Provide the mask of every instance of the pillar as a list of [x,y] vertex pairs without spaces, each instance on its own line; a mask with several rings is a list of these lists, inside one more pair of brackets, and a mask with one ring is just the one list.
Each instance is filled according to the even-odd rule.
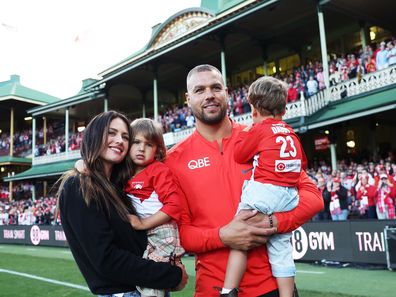
[[336,145],[335,143],[331,143],[330,146],[331,162],[332,170],[336,170],[337,166],[336,151]]
[[47,143],[47,124],[46,117],[43,117],[43,144],[46,145]]
[[107,112],[108,110],[108,100],[105,96],[104,101],[104,112]]
[[327,48],[325,30],[324,19],[322,10],[320,5],[318,3],[317,7],[318,17],[319,26],[320,40],[321,48],[322,62],[324,78],[326,88],[328,89],[330,84],[329,83],[329,78],[328,59]]
[[69,147],[69,109],[68,106],[65,110],[65,148],[66,156],[68,155]]
[[158,93],[157,78],[157,74],[155,71],[153,82],[153,90],[154,108],[154,120],[157,121],[158,121]]
[[143,98],[142,103],[142,117],[145,118],[146,118],[146,100],[147,99]]
[[226,88],[227,86],[227,82],[226,69],[226,65],[225,52],[223,48],[221,51],[221,72],[224,80],[224,84]]
[[13,199],[13,183],[11,180],[9,183],[9,201],[12,201]]
[[43,184],[43,197],[46,197],[47,195],[48,182],[46,181],[44,181]]
[[34,116],[32,119],[32,158],[36,157],[35,156],[36,137],[36,119]]
[[14,108],[11,108],[10,115],[10,148],[9,155],[12,157],[14,153]]

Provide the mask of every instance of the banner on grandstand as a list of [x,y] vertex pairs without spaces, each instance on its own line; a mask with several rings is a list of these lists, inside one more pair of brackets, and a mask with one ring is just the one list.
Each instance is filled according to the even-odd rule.
[[294,260],[301,260],[314,261],[322,259],[343,262],[365,263],[378,264],[386,264],[385,241],[384,230],[385,226],[396,224],[396,221],[392,220],[376,221],[363,220],[357,221],[313,222],[307,223],[293,232],[292,241],[294,249],[293,254]]
[[330,144],[330,140],[329,140],[328,136],[322,136],[314,138],[315,150],[319,151],[328,149]]
[[0,227],[0,243],[31,245],[54,246],[59,246],[63,247],[68,246],[64,232],[61,226],[41,225],[33,225],[29,226],[19,225],[5,225]]

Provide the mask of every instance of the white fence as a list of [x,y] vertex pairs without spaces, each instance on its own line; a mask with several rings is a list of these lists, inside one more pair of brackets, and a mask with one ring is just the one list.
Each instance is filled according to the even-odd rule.
[[44,164],[57,162],[70,160],[77,159],[81,158],[80,150],[73,150],[73,151],[58,153],[60,154],[47,155],[38,157],[34,157],[32,160],[32,165],[40,165]]

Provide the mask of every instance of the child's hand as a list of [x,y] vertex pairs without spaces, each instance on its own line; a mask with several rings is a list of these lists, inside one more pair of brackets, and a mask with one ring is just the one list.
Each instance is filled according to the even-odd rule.
[[252,128],[252,124],[250,124],[250,125],[244,128],[243,131],[247,132]]
[[139,230],[145,230],[145,227],[142,221],[138,216],[134,215],[128,215],[129,219],[130,222],[134,229]]
[[85,163],[82,159],[80,159],[76,161],[74,166],[76,170],[80,173],[87,173],[87,169]]

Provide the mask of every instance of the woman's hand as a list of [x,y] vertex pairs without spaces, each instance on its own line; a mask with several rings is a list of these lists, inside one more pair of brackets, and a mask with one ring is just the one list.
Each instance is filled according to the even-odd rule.
[[178,261],[174,264],[177,266],[181,268],[182,272],[182,277],[180,282],[176,287],[171,289],[171,291],[179,291],[183,289],[186,285],[188,281],[188,275],[185,269],[185,266],[179,261]]

